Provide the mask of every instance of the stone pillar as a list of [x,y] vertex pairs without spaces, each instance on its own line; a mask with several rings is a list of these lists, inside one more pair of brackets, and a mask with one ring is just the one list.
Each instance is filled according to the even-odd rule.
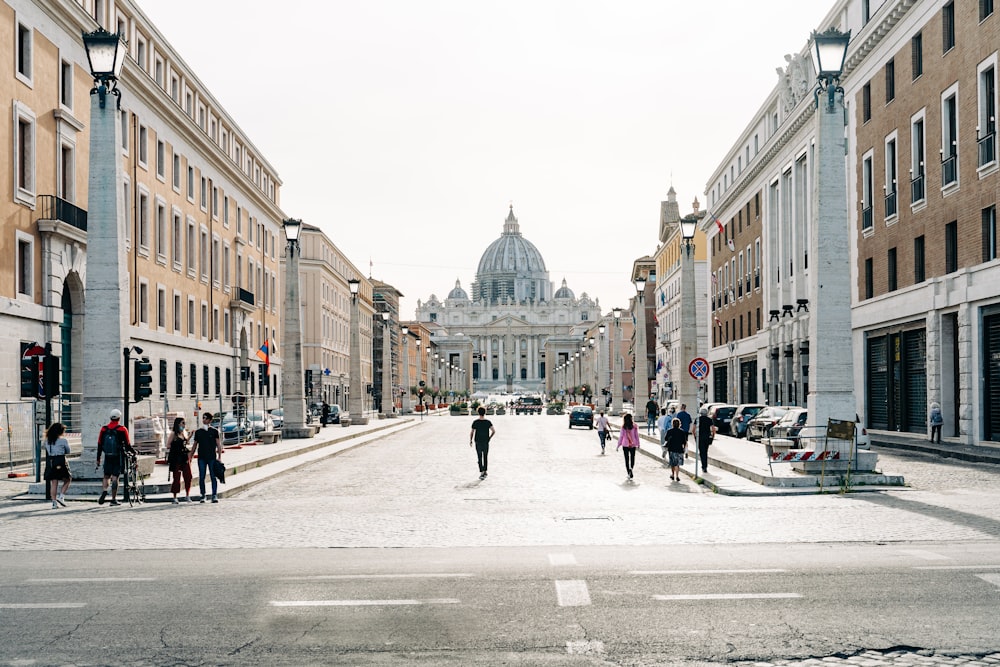
[[403,369],[403,376],[402,380],[403,384],[402,406],[401,410],[402,414],[407,414],[411,412],[410,403],[410,399],[409,356],[408,352],[409,340],[409,333],[401,336],[402,343]]
[[[976,444],[977,416],[973,409],[973,398],[977,394],[978,382],[972,372],[974,366],[976,350],[973,346],[972,335],[976,312],[975,306],[966,302],[959,305],[957,316],[958,336],[958,363],[959,393],[957,411],[955,416],[958,421],[958,429],[959,439],[962,444],[969,445]],[[948,420],[946,416],[946,425]]]
[[638,291],[635,299],[636,319],[634,360],[635,358],[635,368],[633,381],[634,387],[634,409],[636,413],[640,417],[638,421],[645,423],[645,406],[649,398],[648,368],[646,334],[644,294]]
[[382,369],[381,392],[381,412],[384,417],[390,417],[394,416],[394,398],[392,387],[391,348],[390,319],[382,319]]
[[679,403],[686,404],[688,413],[693,416],[698,414],[699,405],[698,398],[698,381],[691,376],[689,369],[691,363],[698,355],[696,310],[695,247],[693,241],[689,243],[682,242],[680,257],[681,255],[680,354],[677,371],[678,375],[676,385],[677,393],[676,397]]
[[362,382],[361,367],[360,332],[360,307],[359,303],[360,295],[352,295],[351,306],[350,335],[349,382],[348,411],[351,425],[367,424],[367,419],[364,415],[364,391]]
[[82,453],[78,460],[71,460],[71,475],[77,479],[101,477],[95,470],[97,442],[100,428],[109,421],[110,410],[123,408],[123,381],[123,351],[126,342],[125,323],[129,321],[129,285],[125,259],[126,237],[124,208],[120,118],[116,95],[107,95],[105,106],[101,108],[98,94],[91,93],[89,154],[87,254],[83,320],[82,366],[86,369],[86,381],[82,383],[81,415]]
[[612,352],[610,356],[610,362],[612,365],[612,384],[611,382],[612,400],[611,415],[622,415],[623,399],[621,357],[620,351],[621,347],[621,327],[620,320],[616,318],[613,325],[613,334]]
[[288,241],[286,248],[284,305],[282,323],[283,335],[281,343],[282,361],[281,379],[284,414],[282,437],[286,439],[312,437],[315,433],[314,428],[306,426],[306,416],[302,345],[300,281],[299,276],[299,262],[300,248],[297,241]]

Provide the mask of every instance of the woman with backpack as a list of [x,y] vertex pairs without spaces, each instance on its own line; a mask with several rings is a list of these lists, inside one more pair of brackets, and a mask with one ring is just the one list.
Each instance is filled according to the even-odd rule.
[[[66,429],[62,423],[56,421],[47,429],[45,434],[46,464],[44,478],[50,486],[50,495],[52,502],[52,508],[56,510],[59,506],[66,507],[65,495],[70,485],[72,478],[67,464],[66,457],[71,451],[67,440],[63,436]],[[57,493],[60,480],[62,484],[62,491]]]
[[172,476],[171,491],[173,495],[173,504],[179,504],[178,496],[182,476],[185,486],[185,502],[191,502],[190,491],[192,480],[191,462],[193,454],[188,445],[189,435],[185,427],[186,423],[184,417],[177,417],[174,421],[168,443],[168,452],[167,459],[169,472]]
[[624,455],[626,469],[629,481],[633,479],[633,472],[636,452],[639,447],[639,432],[630,413],[625,413],[623,417],[623,423],[619,433],[619,437],[618,448],[624,448]]

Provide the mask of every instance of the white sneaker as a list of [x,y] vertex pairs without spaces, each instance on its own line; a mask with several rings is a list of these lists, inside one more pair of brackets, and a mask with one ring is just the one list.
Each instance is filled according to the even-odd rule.
[[54,499],[52,502],[52,507],[53,509],[57,509],[60,507]]
[[172,501],[172,504],[176,505],[179,504],[179,500],[175,497]]
[[57,494],[56,501],[57,503],[63,507],[66,507],[65,499],[64,494],[60,493],[61,494]]

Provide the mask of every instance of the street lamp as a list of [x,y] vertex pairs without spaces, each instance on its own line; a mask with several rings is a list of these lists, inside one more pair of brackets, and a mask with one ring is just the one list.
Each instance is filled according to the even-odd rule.
[[681,295],[680,364],[677,395],[680,403],[685,404],[690,412],[695,415],[699,409],[697,383],[688,370],[688,367],[697,356],[696,285],[694,266],[695,247],[693,241],[697,227],[698,219],[693,213],[680,219],[679,224],[683,248],[681,255]]
[[[851,309],[852,273],[843,269],[843,258],[850,256],[851,233],[848,219],[846,173],[843,144],[846,115],[840,79],[843,72],[850,35],[831,28],[825,32],[811,34],[815,49],[817,76],[816,100],[818,125],[811,221],[809,298],[811,303],[808,326],[810,349],[823,351],[810,358],[810,379],[807,406],[810,422],[824,427],[830,418],[854,421],[856,414],[852,346]],[[827,92],[827,105],[819,105],[819,95]],[[830,440],[826,447],[832,449],[840,441]]]
[[637,291],[635,304],[636,316],[635,346],[634,353],[634,365],[635,369],[633,381],[634,387],[633,393],[634,409],[637,414],[646,414],[645,405],[649,397],[648,367],[645,316],[644,293],[647,280],[644,276],[635,277],[634,284]]
[[[597,386],[602,389],[610,386],[610,381],[605,366],[610,355],[608,354],[602,354],[601,350],[604,346],[606,326],[602,320],[598,326],[599,337],[598,356],[598,375]],[[605,403],[602,403],[602,407],[605,407]]]
[[390,330],[389,329],[391,314],[387,310],[380,313],[382,324],[382,358],[381,403],[381,412],[382,416],[387,418],[393,416],[394,408],[394,399],[392,389],[391,346]]
[[596,346],[596,339],[592,335],[589,339],[588,344],[591,353],[590,358],[590,362],[592,366],[593,376],[593,382],[591,388],[591,395],[593,396],[599,385],[599,372],[597,360],[599,357],[599,347]]
[[609,359],[612,364],[613,370],[613,375],[611,391],[612,393],[612,407],[611,414],[616,416],[622,414],[622,375],[620,351],[621,345],[621,328],[620,319],[622,314],[622,310],[619,306],[612,310],[615,325],[614,342],[612,347],[613,351]]
[[301,220],[287,219],[281,224],[287,240],[285,263],[285,292],[283,320],[282,359],[281,384],[282,388],[284,417],[281,436],[286,439],[312,437],[315,433],[314,428],[306,426],[305,394],[303,368],[299,260],[300,253],[299,240],[302,224]]
[[[402,406],[401,410],[404,415],[410,412],[410,399],[408,345],[409,329],[406,325],[402,325],[401,330],[403,353],[403,387]],[[419,354],[419,340],[417,340],[417,351]]]
[[124,379],[121,352],[124,347],[129,288],[125,250],[126,243],[120,232],[125,226],[121,188],[124,178],[121,156],[121,125],[117,108],[106,108],[105,98],[109,89],[120,98],[116,86],[124,63],[125,44],[120,35],[100,30],[82,34],[94,83],[91,96],[88,177],[88,198],[87,255],[84,300],[87,305],[84,318],[81,368],[88,369],[81,406],[84,450],[79,460],[72,463],[71,474],[79,479],[92,477],[99,431],[112,409],[122,409]]
[[367,424],[367,419],[364,415],[364,393],[362,385],[360,343],[360,325],[359,302],[358,296],[360,287],[360,280],[356,278],[350,278],[348,284],[351,296],[350,345],[348,411],[351,424]]

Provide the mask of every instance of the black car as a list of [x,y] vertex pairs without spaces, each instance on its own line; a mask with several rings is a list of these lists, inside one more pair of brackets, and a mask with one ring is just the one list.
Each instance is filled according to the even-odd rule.
[[712,419],[718,434],[731,434],[731,425],[737,406],[724,404],[718,404],[708,408],[708,416]]
[[793,408],[784,414],[770,429],[770,437],[777,439],[786,439],[791,440],[794,446],[798,447],[800,430],[806,425],[808,414],[807,408]]
[[593,430],[593,410],[587,406],[574,406],[571,410],[569,416],[569,428],[576,426],[585,426]]
[[755,441],[760,441],[764,438],[770,437],[771,428],[792,408],[781,406],[770,406],[763,409],[750,421],[747,427],[746,434],[748,440]]

